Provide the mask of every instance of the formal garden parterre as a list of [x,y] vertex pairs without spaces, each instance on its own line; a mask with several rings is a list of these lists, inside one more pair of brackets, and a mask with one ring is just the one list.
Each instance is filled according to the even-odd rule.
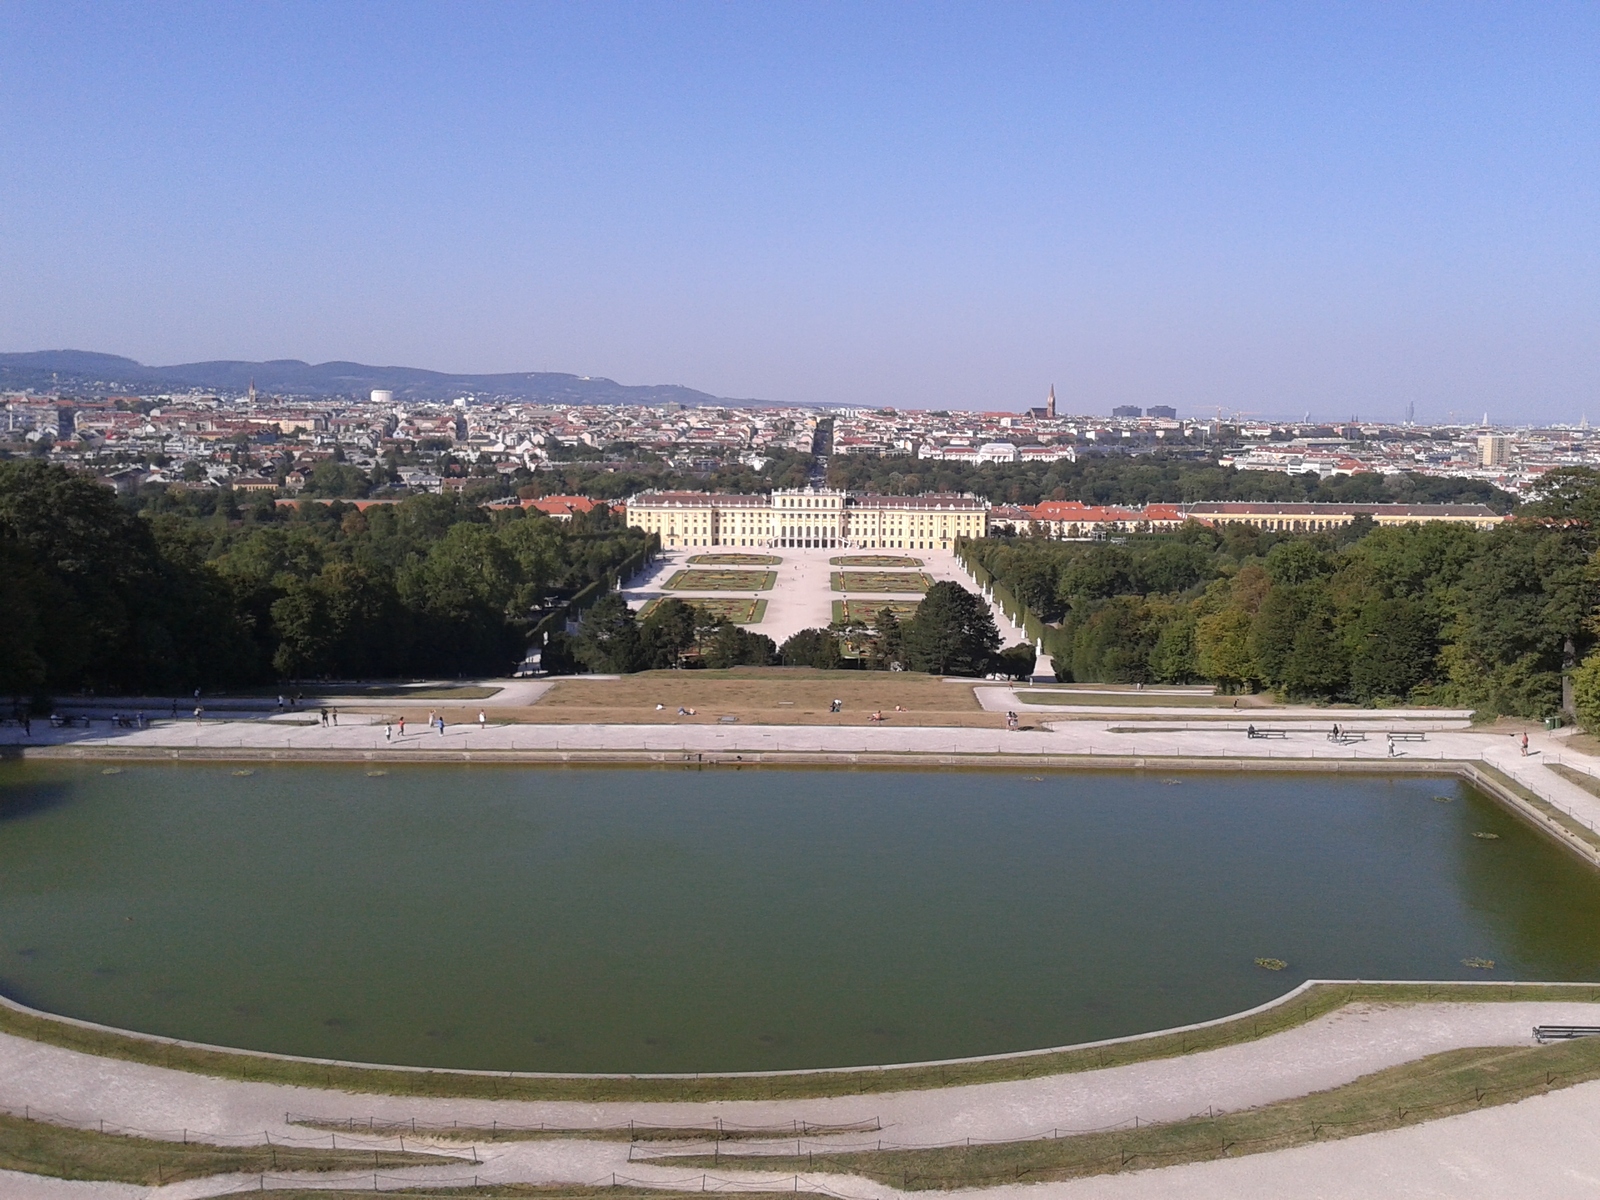
[[[703,612],[715,623],[748,624],[759,624],[764,618],[768,602],[764,599],[718,598],[706,598],[692,601],[690,606]],[[639,611],[638,618],[643,621],[662,603],[661,598],[648,601]]]
[[832,566],[848,568],[919,568],[925,565],[922,559],[913,557],[875,554],[861,554],[832,557],[829,561]]
[[778,565],[783,561],[780,556],[771,555],[738,553],[710,553],[693,555],[687,561],[692,566],[751,567],[765,567]]
[[776,572],[770,570],[706,569],[693,568],[681,570],[673,574],[663,587],[670,591],[711,592],[751,592],[769,590],[776,584]]
[[832,620],[837,624],[857,624],[873,628],[879,614],[886,609],[893,613],[896,619],[903,622],[914,617],[921,601],[887,600],[834,600],[832,604]]
[[931,577],[920,571],[854,570],[832,572],[830,577],[832,590],[845,592],[878,593],[926,593],[934,582]]

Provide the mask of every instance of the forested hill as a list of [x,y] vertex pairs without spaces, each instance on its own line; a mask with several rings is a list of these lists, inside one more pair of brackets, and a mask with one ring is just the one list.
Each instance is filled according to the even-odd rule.
[[293,359],[261,361],[224,360],[151,367],[126,357],[85,351],[64,350],[0,354],[0,388],[64,389],[96,395],[124,392],[144,394],[193,388],[242,393],[252,382],[263,392],[296,396],[366,396],[372,389],[387,389],[403,400],[445,400],[467,394],[513,398],[537,403],[662,405],[679,403],[691,406],[745,404],[751,401],[731,401],[681,385],[625,385],[606,378],[551,372],[483,374],[448,373],[404,366],[378,366],[340,361],[312,364]]
[[[1551,472],[1538,499],[1521,507],[1515,519],[1487,532],[1441,523],[1377,528],[1367,521],[1324,535],[1279,535],[1243,526],[1189,526],[1175,535],[1127,538],[1122,544],[1054,542],[1036,538],[996,539],[969,544],[965,551],[1050,626],[1045,641],[1062,679],[1115,682],[1212,682],[1231,689],[1273,689],[1298,699],[1397,700],[1468,706],[1491,712],[1543,717],[1559,710],[1564,661],[1589,655],[1596,643],[1596,613],[1600,600],[1600,473],[1582,468]],[[1578,672],[1580,708],[1600,720],[1600,655]]]
[[281,508],[264,498],[240,509],[230,495],[155,489],[129,504],[92,479],[32,460],[0,464],[0,695],[35,696],[79,691],[176,693],[292,677],[439,677],[507,674],[521,658],[541,604],[570,597],[644,553],[647,535],[617,526],[604,511],[564,524],[517,509],[497,514],[454,497],[420,496],[362,511],[338,502]]
[[833,458],[828,471],[828,485],[853,491],[886,494],[914,494],[926,491],[974,492],[997,504],[1031,505],[1047,500],[1074,500],[1092,504],[1132,505],[1212,501],[1340,502],[1355,503],[1483,503],[1502,513],[1512,511],[1516,498],[1482,480],[1427,476],[1416,474],[1384,475],[1373,473],[1320,479],[1313,473],[1293,475],[1222,467],[1212,460],[1160,453],[1133,457],[1122,455],[1087,455],[1074,462],[977,465],[907,458]]

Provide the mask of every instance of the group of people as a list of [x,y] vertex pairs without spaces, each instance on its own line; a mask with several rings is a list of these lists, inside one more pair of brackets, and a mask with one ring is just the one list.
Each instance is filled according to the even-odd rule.
[[319,711],[320,725],[324,727],[332,726],[337,727],[338,723],[338,714],[336,709],[321,708]]
[[[389,742],[396,736],[403,738],[405,734],[406,721],[403,714],[392,723],[386,723],[384,727],[385,742]],[[445,735],[446,723],[443,715],[431,710],[427,720],[427,726],[436,731],[441,737]],[[480,730],[486,729],[486,713],[481,708],[477,715],[477,723]],[[336,712],[333,724],[337,725]]]

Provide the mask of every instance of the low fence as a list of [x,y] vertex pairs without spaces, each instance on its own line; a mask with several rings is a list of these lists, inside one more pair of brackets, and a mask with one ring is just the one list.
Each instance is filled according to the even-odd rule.
[[712,1124],[688,1125],[665,1125],[631,1120],[608,1125],[571,1126],[546,1123],[522,1124],[493,1121],[487,1124],[453,1121],[448,1124],[421,1122],[415,1119],[337,1118],[285,1112],[285,1123],[324,1130],[392,1137],[402,1135],[451,1137],[472,1136],[491,1140],[524,1136],[555,1136],[578,1137],[604,1135],[647,1141],[677,1140],[703,1142],[824,1137],[882,1131],[881,1121],[877,1117],[849,1123],[835,1124],[796,1120],[774,1125],[743,1125],[714,1118]]

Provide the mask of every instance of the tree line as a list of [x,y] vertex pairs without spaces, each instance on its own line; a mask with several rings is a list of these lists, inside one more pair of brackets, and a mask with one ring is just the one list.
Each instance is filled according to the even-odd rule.
[[340,502],[280,506],[266,498],[241,505],[229,494],[158,487],[124,499],[91,478],[33,460],[0,461],[0,689],[13,696],[49,696],[82,691],[164,693],[310,677],[360,678],[506,675],[523,656],[531,630],[547,611],[599,584],[650,549],[649,535],[623,527],[602,509],[564,524],[517,508],[495,513],[458,497],[425,495],[364,509]]
[[996,672],[1022,678],[1032,671],[1036,657],[1033,648],[1025,645],[1001,651],[999,635],[986,601],[956,583],[942,580],[931,587],[913,617],[903,622],[887,607],[868,621],[839,622],[794,633],[779,647],[771,638],[721,619],[688,601],[661,599],[640,619],[616,593],[602,597],[588,610],[576,637],[553,636],[545,651],[546,665],[559,672],[576,666],[602,673],[629,673],[649,669],[783,665],[827,669],[904,670],[942,674],[977,676]]
[[1295,474],[1242,470],[1222,466],[1210,455],[1161,452],[1140,455],[1090,454],[1071,462],[978,465],[903,457],[844,456],[831,459],[827,476],[829,487],[897,496],[928,491],[971,492],[998,504],[1031,505],[1049,500],[1132,506],[1148,504],[1232,501],[1363,503],[1483,503],[1503,514],[1514,507],[1515,499],[1486,481],[1405,473],[1390,475],[1371,473],[1323,478],[1312,472]]
[[[1561,705],[1563,671],[1594,649],[1600,588],[1600,475],[1584,467],[1551,472],[1513,520],[1486,531],[1444,522],[1378,527],[1364,518],[1342,529],[1318,534],[1282,534],[1234,525],[1212,528],[1193,523],[1178,532],[1099,542],[1063,542],[1034,537],[968,542],[963,549],[1047,625],[1046,642],[1060,679],[1103,682],[1213,683],[1230,690],[1270,689],[1296,699],[1437,703],[1529,717],[1553,715]],[[1577,678],[1593,681],[1600,700],[1600,661],[1590,659]]]

